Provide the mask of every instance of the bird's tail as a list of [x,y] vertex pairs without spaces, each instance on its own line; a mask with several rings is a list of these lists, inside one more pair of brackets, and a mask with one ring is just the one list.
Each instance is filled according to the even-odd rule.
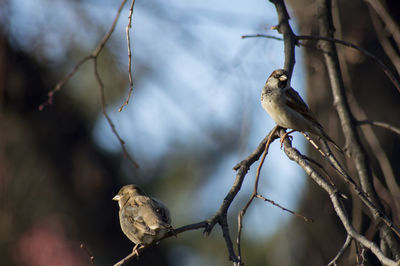
[[344,153],[343,149],[336,144],[324,131],[323,129],[319,129],[321,130],[321,135],[328,141],[339,151],[344,154]]

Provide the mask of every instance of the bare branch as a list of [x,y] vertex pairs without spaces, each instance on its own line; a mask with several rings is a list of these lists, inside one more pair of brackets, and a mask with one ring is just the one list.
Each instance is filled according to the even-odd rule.
[[129,13],[128,20],[128,24],[126,27],[126,32],[128,55],[128,68],[129,86],[129,90],[128,95],[125,101],[122,105],[117,111],[121,112],[124,106],[128,105],[133,89],[132,67],[132,60],[131,47],[130,34],[129,32],[132,26],[132,22],[133,8],[136,0],[132,0]]
[[[294,35],[296,40],[295,44],[304,46],[304,44],[299,42],[299,40],[311,40],[318,41],[322,40],[329,41],[346,46],[347,47],[355,49],[359,51],[377,63],[393,84],[400,93],[400,83],[398,80],[389,68],[376,56],[365,49],[352,43],[343,40],[337,39],[331,37],[321,36],[298,35],[298,36]],[[283,39],[271,35],[257,34],[255,35],[243,35],[242,39],[259,37],[277,40],[283,40]]]
[[282,41],[284,40],[283,38],[274,36],[272,35],[256,34],[252,35],[242,35],[241,37],[242,39],[251,38],[258,38],[258,37],[270,39]]
[[[400,248],[393,234],[388,228],[392,228],[393,223],[387,219],[381,219],[382,216],[385,216],[381,205],[372,184],[372,174],[364,148],[361,143],[356,127],[354,118],[350,110],[346,96],[336,49],[334,42],[328,41],[320,41],[321,48],[324,52],[325,60],[331,85],[334,102],[334,106],[336,107],[344,134],[346,141],[346,146],[354,159],[355,164],[359,177],[362,189],[366,192],[368,198],[376,208],[377,212],[370,205],[369,207],[376,223],[379,229],[384,231],[384,234],[393,254],[398,258],[400,257]],[[333,38],[333,29],[331,12],[331,2],[328,0],[319,0],[319,6],[320,36]],[[400,231],[394,230],[398,235]]]
[[[355,49],[359,51],[376,62],[377,62],[380,67],[391,81],[400,93],[400,83],[395,76],[390,70],[378,57],[361,47],[349,42],[342,40],[336,39],[332,37],[326,36],[314,36],[300,35],[296,37],[299,40],[316,40],[321,41],[323,40],[332,42],[346,46]],[[323,52],[326,53],[326,51]]]
[[243,218],[248,208],[254,199],[257,195],[258,186],[260,174],[261,169],[268,151],[274,135],[276,135],[277,129],[278,131],[279,126],[275,126],[271,132],[270,133],[268,137],[267,143],[265,145],[265,149],[261,160],[257,169],[257,171],[255,183],[254,188],[249,200],[248,201],[245,205],[240,212],[238,216],[238,233],[237,237],[238,255],[240,261],[242,261],[241,250],[241,235],[243,224]]
[[371,120],[361,120],[356,122],[358,123],[356,124],[361,125],[372,125],[384,128],[389,130],[399,135],[400,135],[400,129],[387,123]]
[[[371,174],[370,170],[367,166],[365,154],[356,131],[354,119],[350,111],[344,92],[343,82],[340,75],[339,66],[335,47],[332,43],[339,43],[358,50],[377,61],[386,74],[400,92],[400,84],[389,70],[377,57],[365,50],[353,44],[343,41],[334,39],[332,35],[331,18],[329,1],[321,1],[320,14],[321,30],[322,36],[296,36],[291,32],[297,43],[299,39],[320,40],[323,52],[328,66],[328,70],[333,90],[334,98],[334,103],[338,111],[346,137],[346,147],[350,147],[350,142],[352,145],[350,151],[353,157],[356,153],[356,167],[362,180],[362,185],[366,193],[362,191],[333,156],[328,145],[324,143],[328,152],[326,155],[330,164],[336,169],[348,184],[354,188],[358,195],[371,211],[374,217],[375,221],[382,221],[398,235],[400,235],[399,229],[395,227],[390,219],[384,214],[371,184]],[[286,11],[282,12],[283,1],[271,1],[279,5],[280,9],[277,8],[278,16],[287,18],[286,23],[288,20],[288,16]],[[392,234],[385,229],[385,234],[386,238],[391,238],[389,242],[391,247],[398,251],[395,239]],[[279,39],[272,36],[266,35],[248,35],[241,38],[256,37],[264,37],[266,38]],[[285,49],[285,67],[290,58],[294,58],[294,54],[288,53]],[[382,227],[382,222],[377,225]],[[396,250],[393,254],[399,254]],[[322,42],[322,40],[331,42]],[[279,24],[276,28],[282,24]]]
[[90,260],[92,266],[95,266],[95,261],[94,263],[95,258],[86,246],[82,243],[81,242],[80,247],[81,249],[85,251],[85,252],[88,256]]
[[371,6],[369,6],[369,11],[371,19],[377,38],[379,41],[388,58],[396,69],[398,74],[400,75],[400,57],[395,48],[392,44],[390,40],[386,30],[385,30],[384,26],[378,17],[378,16],[373,10]]
[[[186,225],[173,230],[173,232],[168,232],[165,236],[158,241],[160,241],[164,239],[169,238],[173,236],[177,236],[179,234],[187,231],[201,229],[201,228],[205,228],[207,226],[207,222],[206,221],[202,221],[202,222]],[[113,265],[116,266],[123,265],[132,259],[144,250],[158,243],[159,242],[155,243],[151,244],[153,245],[145,246],[140,246],[137,251],[138,252],[132,252],[124,258],[115,264]]]
[[123,156],[129,160],[133,165],[134,167],[139,168],[139,165],[132,158],[127,151],[125,147],[125,143],[117,131],[114,124],[109,116],[106,111],[106,103],[105,98],[104,85],[102,81],[98,72],[97,63],[97,57],[95,57],[94,60],[94,74],[96,78],[96,80],[99,86],[100,91],[101,105],[103,114],[111,128],[113,133],[117,138],[121,146],[123,152]]
[[274,201],[267,198],[259,194],[258,193],[255,197],[270,203],[275,206],[283,210],[303,219],[306,222],[313,222],[313,219],[309,217],[307,217],[303,215],[291,210],[286,208],[275,202]]
[[109,116],[106,111],[106,105],[104,91],[104,85],[100,78],[97,67],[97,58],[114,31],[122,10],[127,0],[123,0],[119,7],[116,15],[111,26],[98,45],[91,54],[85,57],[77,63],[69,73],[56,84],[55,88],[48,93],[48,100],[39,106],[39,110],[41,111],[48,105],[53,103],[55,93],[61,90],[61,89],[65,84],[79,69],[81,65],[90,60],[94,60],[94,74],[100,90],[101,104],[102,112],[111,128],[113,133],[117,138],[121,146],[123,152],[123,156],[131,162],[135,168],[139,168],[138,163],[130,156],[125,147],[125,143],[118,133],[116,129],[114,124]]
[[[335,187],[332,186],[324,180],[322,176],[318,174],[318,172],[313,169],[303,157],[303,155],[296,149],[291,146],[290,140],[287,137],[284,142],[284,150],[289,159],[294,161],[302,167],[309,177],[313,179],[315,183],[328,193],[332,203],[334,207],[334,209],[345,228],[346,232],[354,239],[362,245],[370,250],[378,259],[382,264],[387,265],[398,265],[398,263],[386,257],[376,244],[357,232],[353,227],[348,216],[347,215],[344,207],[340,200],[340,195]],[[285,132],[282,129],[280,132],[280,136],[283,136]]]
[[[396,214],[397,222],[399,222],[400,206],[400,202],[395,199],[400,199],[400,190],[393,170],[388,157],[386,153],[383,149],[380,143],[379,139],[371,127],[361,127],[361,130],[365,137],[369,145],[373,152],[373,154],[377,160],[379,164],[385,180],[387,188],[389,189],[394,205],[393,214]],[[365,119],[367,116],[365,112],[358,103],[355,97],[354,97],[351,92],[348,95],[352,108],[359,118]],[[374,182],[379,180],[374,177]],[[359,120],[357,125],[361,125]],[[364,121],[369,121],[368,119]]]
[[342,255],[343,257],[344,252],[347,250],[351,243],[352,239],[353,238],[349,235],[347,235],[345,242],[341,248],[338,253],[335,257],[328,265],[328,266],[333,265],[337,265],[337,262]]
[[285,57],[284,68],[289,74],[289,81],[291,77],[295,63],[295,45],[296,41],[295,36],[289,23],[290,18],[283,0],[270,0],[275,6],[278,16],[278,24],[272,28],[279,30],[277,31],[282,34],[284,39],[284,51]]
[[380,1],[364,0],[366,2],[374,9],[381,19],[384,22],[397,45],[398,48],[400,48],[400,31],[399,27],[393,19],[392,17],[386,10]]
[[62,78],[55,86],[52,90],[48,92],[48,97],[47,101],[43,103],[38,107],[39,111],[41,111],[48,105],[49,105],[53,104],[54,98],[55,93],[56,93],[61,90],[61,89],[65,84],[79,69],[81,65],[82,65],[89,60],[93,58],[91,55],[89,55],[80,60],[67,75]]
[[238,265],[242,265],[241,264],[240,258],[237,257],[234,250],[232,241],[230,236],[228,223],[227,219],[227,215],[223,215],[220,219],[220,223],[219,221],[223,234],[223,237],[228,250],[229,255],[229,259],[232,261],[234,266]]
[[56,93],[61,90],[61,89],[65,84],[77,71],[80,67],[80,66],[86,62],[91,59],[95,59],[100,53],[108,40],[111,36],[115,29],[116,24],[119,19],[121,12],[127,0],[123,0],[120,5],[119,7],[116,15],[111,26],[98,45],[91,54],[87,56],[80,60],[66,76],[64,76],[48,94],[48,100],[39,106],[39,110],[42,111],[47,105],[51,105],[53,102],[55,93]]
[[218,223],[221,215],[227,212],[227,210],[241,188],[244,179],[251,165],[259,159],[264,150],[270,134],[268,134],[261,142],[253,153],[252,153],[244,160],[234,166],[233,169],[237,171],[236,178],[230,190],[224,199],[222,204],[217,212],[213,217],[208,220],[208,225],[204,232],[207,236],[209,234],[216,223]]

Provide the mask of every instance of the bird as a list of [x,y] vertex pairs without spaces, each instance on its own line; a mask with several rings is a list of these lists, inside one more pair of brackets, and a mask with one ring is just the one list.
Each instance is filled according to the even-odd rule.
[[122,187],[119,191],[117,195],[113,197],[113,200],[118,201],[119,209],[119,219],[121,228],[123,232],[135,245],[132,252],[139,256],[138,250],[141,246],[146,247],[156,242],[165,236],[169,232],[174,233],[173,228],[171,225],[171,219],[169,210],[162,202],[155,198],[148,196],[141,188],[134,184],[130,184]]
[[287,135],[295,131],[314,134],[330,142],[340,151],[343,150],[327,135],[322,126],[317,120],[313,113],[298,93],[290,86],[289,79],[289,75],[287,71],[283,69],[276,69],[271,74],[267,80],[262,90],[261,97],[261,102],[262,106],[275,122],[279,126],[287,129],[288,128],[293,129],[281,138],[281,146]]

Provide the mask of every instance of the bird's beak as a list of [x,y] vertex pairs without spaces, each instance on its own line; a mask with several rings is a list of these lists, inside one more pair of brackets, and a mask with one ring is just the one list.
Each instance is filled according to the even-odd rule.
[[113,197],[112,200],[119,201],[120,199],[120,195],[117,195]]
[[283,82],[287,80],[288,79],[286,75],[282,75],[279,77],[279,81]]

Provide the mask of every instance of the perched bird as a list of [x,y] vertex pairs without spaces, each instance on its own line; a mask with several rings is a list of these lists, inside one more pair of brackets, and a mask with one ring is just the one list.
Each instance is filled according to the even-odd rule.
[[273,71],[267,80],[265,85],[262,90],[261,97],[261,102],[263,107],[279,127],[294,129],[286,134],[281,138],[281,145],[283,142],[285,137],[293,131],[308,132],[316,135],[330,142],[340,151],[342,151],[340,147],[325,133],[321,124],[317,120],[315,116],[297,92],[290,86],[288,72],[282,69],[278,69]]
[[157,199],[147,196],[145,192],[142,189],[135,185],[124,185],[113,199],[119,202],[119,216],[121,228],[123,232],[135,245],[133,250],[138,256],[138,248],[141,246],[147,246],[162,238],[166,233],[173,230],[169,211],[167,207]]

